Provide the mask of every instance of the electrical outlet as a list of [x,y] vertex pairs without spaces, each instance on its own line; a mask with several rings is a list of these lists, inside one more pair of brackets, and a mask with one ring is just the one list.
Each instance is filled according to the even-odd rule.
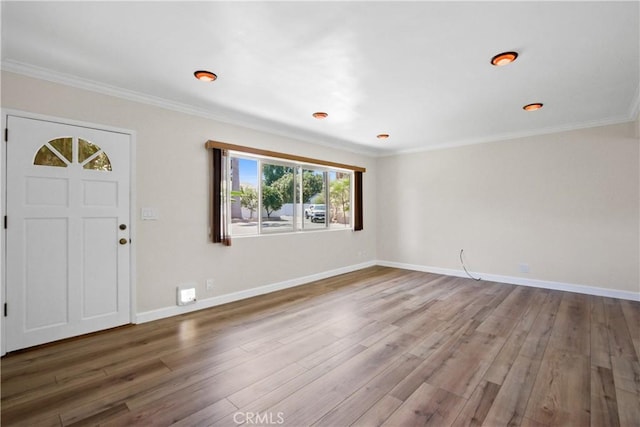
[[210,278],[206,280],[206,290],[208,291],[213,290],[214,281],[215,280]]
[[530,271],[530,269],[529,264],[524,263],[520,263],[518,266],[519,268],[519,272],[524,273],[529,273]]

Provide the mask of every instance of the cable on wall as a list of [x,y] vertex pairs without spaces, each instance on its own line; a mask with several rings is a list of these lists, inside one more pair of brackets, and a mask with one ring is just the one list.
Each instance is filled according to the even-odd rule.
[[482,279],[480,277],[476,278],[471,275],[467,269],[464,263],[463,257],[463,253],[464,249],[461,249],[460,254],[460,260],[464,270],[469,277],[474,280],[479,281]]

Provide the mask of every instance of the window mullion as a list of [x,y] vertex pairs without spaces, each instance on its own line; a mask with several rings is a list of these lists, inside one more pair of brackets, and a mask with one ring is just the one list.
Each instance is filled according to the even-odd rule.
[[294,165],[293,170],[293,199],[292,208],[293,212],[292,213],[293,231],[297,231],[299,230],[297,222],[298,218],[298,207],[299,201],[297,192],[298,186],[298,182],[300,174],[299,173],[299,167]]
[[301,219],[302,229],[305,230],[306,226],[305,220],[306,218],[305,211],[304,188],[304,170],[303,166],[300,166],[300,181],[298,190],[298,194],[299,200],[301,207]]
[[232,225],[231,210],[231,175],[231,156],[226,153],[224,160],[225,164],[223,173],[225,174],[224,181],[224,189],[225,195],[224,200],[225,220],[226,226],[224,232],[226,236],[230,235]]
[[257,210],[258,224],[258,235],[262,235],[262,216],[263,204],[262,200],[263,200],[262,194],[263,180],[263,162],[258,159],[258,175],[257,179],[258,195],[258,206]]
[[330,223],[331,210],[331,206],[329,182],[329,174],[327,171],[323,171],[323,176],[325,192],[325,228],[328,228]]

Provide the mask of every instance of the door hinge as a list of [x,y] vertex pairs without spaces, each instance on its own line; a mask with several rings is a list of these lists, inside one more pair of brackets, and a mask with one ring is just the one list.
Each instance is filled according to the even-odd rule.
[[4,229],[7,229],[8,223],[8,219],[6,215],[4,217]]
[[5,142],[8,142],[8,128],[5,128],[4,136],[5,140]]
[[4,317],[7,317],[8,310],[7,307],[7,303],[4,303]]

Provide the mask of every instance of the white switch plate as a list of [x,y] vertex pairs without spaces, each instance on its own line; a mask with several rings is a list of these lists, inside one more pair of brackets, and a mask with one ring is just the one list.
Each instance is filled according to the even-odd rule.
[[141,208],[141,220],[158,220],[159,216],[158,210],[156,208],[150,207],[145,207]]

